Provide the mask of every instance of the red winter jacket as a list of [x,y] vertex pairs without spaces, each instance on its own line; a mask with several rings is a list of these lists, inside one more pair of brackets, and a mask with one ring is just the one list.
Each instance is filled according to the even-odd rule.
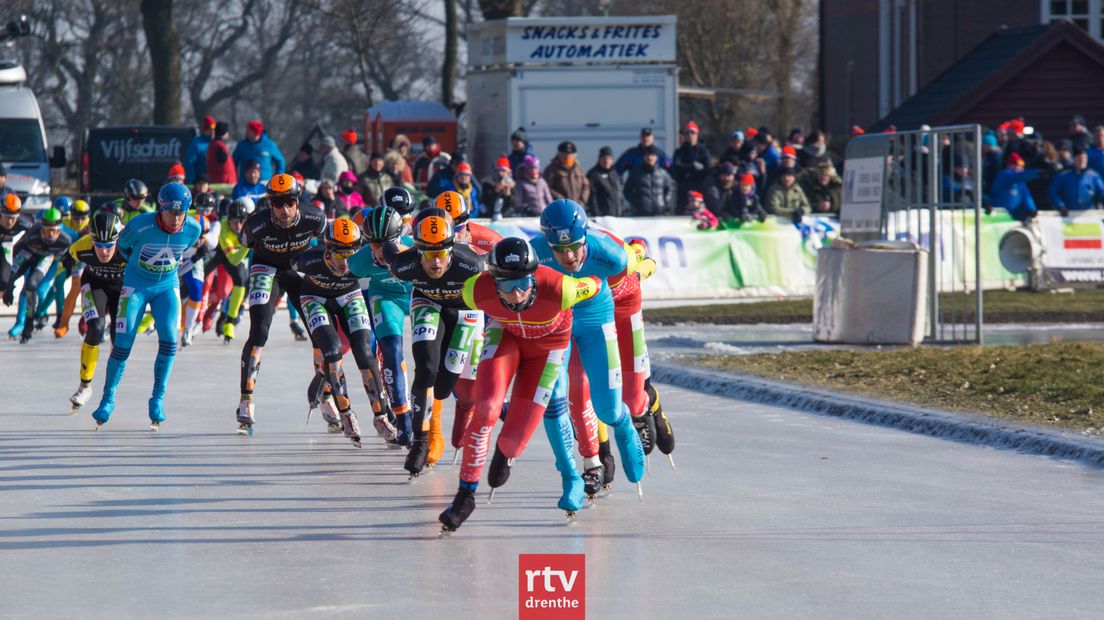
[[207,157],[207,174],[210,184],[216,184],[223,183],[232,185],[237,183],[237,172],[229,149],[224,140],[214,140],[208,148]]

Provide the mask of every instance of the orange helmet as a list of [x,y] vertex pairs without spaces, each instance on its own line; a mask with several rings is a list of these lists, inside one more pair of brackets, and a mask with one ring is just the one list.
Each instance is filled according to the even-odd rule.
[[327,248],[333,250],[341,252],[353,252],[361,245],[361,231],[359,226],[347,217],[341,217],[334,220],[327,227],[324,236],[324,242]]
[[453,219],[445,210],[435,207],[421,209],[411,223],[414,243],[419,249],[432,250],[450,249],[454,243],[455,232]]
[[272,198],[288,196],[299,198],[298,197],[301,192],[301,187],[294,177],[288,174],[281,173],[271,177],[266,187],[268,197]]
[[5,195],[3,205],[5,213],[12,214],[16,214],[20,212],[22,207],[21,199],[14,193],[9,193]]
[[468,219],[470,215],[470,207],[466,198],[458,192],[452,191],[446,191],[437,196],[435,202],[435,206],[449,214],[452,218],[454,225],[458,226],[464,224]]

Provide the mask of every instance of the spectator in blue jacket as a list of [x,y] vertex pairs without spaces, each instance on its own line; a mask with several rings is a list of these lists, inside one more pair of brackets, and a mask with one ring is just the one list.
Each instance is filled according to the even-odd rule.
[[260,180],[260,171],[261,167],[259,163],[253,160],[249,160],[244,163],[240,179],[237,184],[233,187],[231,198],[236,199],[242,197],[251,197],[255,202],[266,196],[266,189],[265,182]]
[[256,120],[248,122],[246,132],[246,139],[237,143],[233,152],[232,157],[238,170],[239,177],[244,176],[244,164],[251,160],[259,164],[260,168],[260,181],[265,182],[273,175],[284,171],[286,163],[277,145],[268,136],[261,121]]
[[1078,149],[1073,155],[1073,168],[1057,175],[1052,181],[1048,191],[1048,198],[1052,206],[1066,216],[1072,210],[1084,210],[1093,208],[1097,204],[1104,203],[1104,182],[1099,174],[1088,168],[1088,161],[1087,152]]
[[995,176],[989,195],[992,206],[1006,209],[1012,217],[1025,223],[1034,217],[1037,212],[1037,208],[1033,198],[1027,186],[1028,182],[1036,178],[1040,173],[1039,169],[1025,170],[1025,162],[1019,154],[1014,153],[1009,156],[1008,165]]
[[1087,149],[1088,162],[1088,166],[1098,174],[1104,177],[1104,125],[1098,125],[1093,130],[1092,136],[1093,144]]
[[670,168],[670,161],[663,150],[654,144],[654,135],[651,127],[643,127],[640,132],[640,140],[639,144],[624,151],[614,164],[613,168],[619,175],[623,175],[636,166],[642,163],[646,152],[652,151],[656,152],[658,164],[662,167]]
[[183,162],[185,173],[185,179],[187,183],[193,183],[199,175],[207,175],[207,154],[208,148],[214,138],[216,122],[212,116],[206,116],[201,125],[199,134],[190,142],[185,152]]
[[510,135],[512,151],[506,156],[511,166],[512,173],[516,178],[519,173],[519,168],[524,162],[527,157],[535,156],[528,139],[526,131],[523,127],[520,127]]

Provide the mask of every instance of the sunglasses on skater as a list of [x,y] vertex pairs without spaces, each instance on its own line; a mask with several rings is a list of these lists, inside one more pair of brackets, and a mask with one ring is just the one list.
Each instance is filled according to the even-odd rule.
[[440,250],[419,250],[420,255],[424,258],[431,259],[444,259],[448,257],[449,249],[442,249]]
[[99,249],[104,249],[104,250],[113,248],[116,246],[116,242],[107,242],[103,243],[99,242],[93,242],[94,248]]
[[504,279],[495,279],[495,285],[497,290],[505,294],[527,290],[533,286],[535,282],[531,274],[523,277]]
[[585,245],[585,240],[580,240],[569,244],[559,245],[551,245],[552,250],[557,253],[577,252],[580,249]]
[[281,196],[272,198],[269,201],[272,208],[290,209],[298,206],[298,198],[293,196]]

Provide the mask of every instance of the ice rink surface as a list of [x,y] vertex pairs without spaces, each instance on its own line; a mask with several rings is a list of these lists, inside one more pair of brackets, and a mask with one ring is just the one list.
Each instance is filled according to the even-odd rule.
[[[538,433],[489,507],[485,483],[473,517],[450,538],[439,539],[436,517],[455,493],[457,474],[449,450],[434,472],[409,485],[399,451],[386,449],[373,435],[359,451],[341,436],[328,435],[318,414],[305,426],[305,389],[311,375],[310,350],[275,321],[259,379],[256,435],[246,438],[235,433],[240,340],[227,348],[208,336],[179,354],[169,393],[168,419],[159,433],[148,432],[146,405],[156,345],[153,336],[138,339],[111,423],[92,432],[91,406],[71,417],[67,398],[77,386],[78,340],[37,337],[26,346],[0,342],[0,366],[7,390],[0,406],[0,555],[3,573],[0,618],[297,618],[306,617],[507,618],[516,616],[518,553],[585,553],[589,618],[725,618],[1104,617],[1099,578],[1104,572],[1104,472],[1073,464],[984,448],[660,386],[677,437],[676,472],[655,452],[641,502],[620,472],[612,494],[582,512],[570,527],[555,507],[560,485],[545,438]],[[366,399],[359,389],[352,391],[365,430],[371,432]],[[108,352],[105,345],[94,387],[98,399]],[[453,412],[447,405],[446,436]]]

